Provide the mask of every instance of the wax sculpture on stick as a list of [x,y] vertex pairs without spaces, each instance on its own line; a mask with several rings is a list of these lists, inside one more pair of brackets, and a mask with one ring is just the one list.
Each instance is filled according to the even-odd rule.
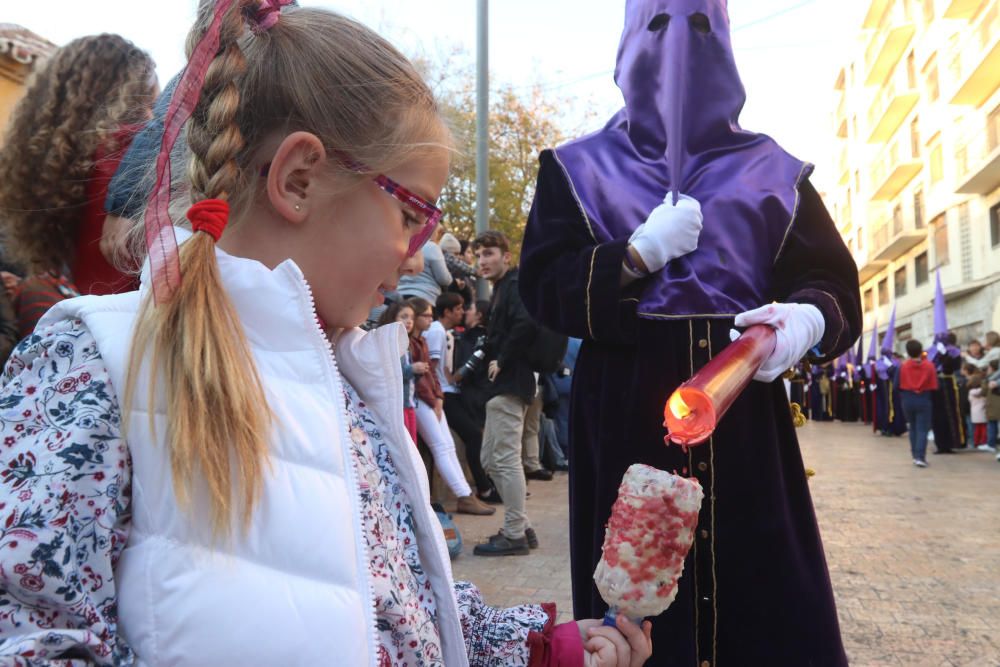
[[634,464],[628,468],[623,479],[607,525],[602,557],[594,573],[595,584],[610,608],[604,623],[613,626],[615,616],[620,613],[639,623],[643,617],[659,615],[672,603],[677,593],[677,584],[683,572],[684,562],[691,547],[703,496],[703,489],[697,480],[684,478],[643,464]]

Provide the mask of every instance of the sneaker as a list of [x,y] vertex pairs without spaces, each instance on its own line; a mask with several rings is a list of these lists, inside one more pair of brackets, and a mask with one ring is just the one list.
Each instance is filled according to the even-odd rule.
[[983,444],[976,447],[977,450],[987,452],[996,453],[996,448],[991,446],[987,444]]
[[537,549],[539,546],[537,535],[534,529],[528,526],[525,531],[525,538],[527,542],[530,549]]
[[999,463],[1000,461],[1000,454],[997,454],[996,459]]
[[467,496],[458,498],[457,507],[456,509],[457,513],[481,516],[489,516],[495,514],[496,508],[488,505],[480,500],[474,495]]
[[515,539],[509,538],[500,532],[489,538],[488,542],[476,545],[473,552],[477,556],[493,557],[513,555],[526,555],[530,553],[530,549],[526,537]]
[[545,468],[541,468],[539,469],[525,472],[525,477],[530,480],[547,481],[551,481],[553,478],[553,472]]
[[926,461],[918,460],[914,460],[913,462],[915,466],[921,468],[925,468],[929,467],[929,465]]

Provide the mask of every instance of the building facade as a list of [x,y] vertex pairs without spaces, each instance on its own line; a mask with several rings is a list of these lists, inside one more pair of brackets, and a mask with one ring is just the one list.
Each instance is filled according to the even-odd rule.
[[0,23],[0,145],[2,145],[4,131],[13,108],[24,93],[27,78],[40,61],[56,50],[56,45],[20,26],[8,23]]
[[897,306],[896,347],[912,337],[928,344],[934,335],[932,306],[936,273],[940,272],[950,325],[962,344],[1000,326],[1000,0],[871,0],[853,52],[836,78],[834,124],[839,152],[835,179],[827,188],[827,203],[859,267],[867,345],[873,325],[884,332],[893,305]]

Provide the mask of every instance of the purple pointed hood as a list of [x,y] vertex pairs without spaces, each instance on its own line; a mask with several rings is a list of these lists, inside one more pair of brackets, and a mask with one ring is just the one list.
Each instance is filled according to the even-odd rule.
[[884,380],[888,378],[888,369],[894,365],[893,356],[895,329],[896,309],[896,305],[894,304],[887,329],[882,341],[880,350],[881,354],[876,362],[876,367],[880,378]]
[[614,76],[627,104],[602,130],[557,148],[553,153],[565,172],[584,217],[589,235],[599,244],[628,237],[667,196],[681,192],[700,200],[705,224],[695,252],[669,263],[659,274],[644,282],[637,312],[647,318],[728,317],[773,301],[771,278],[773,264],[783,246],[799,203],[798,187],[810,174],[813,167],[790,156],[767,136],[742,130],[737,122],[746,97],[733,55],[725,0],[626,0],[625,22]]
[[934,328],[935,340],[943,340],[948,332],[948,327],[946,309],[946,304],[941,283],[940,270],[936,271],[936,284],[933,310],[934,316]]
[[867,359],[871,361],[875,359],[878,348],[878,323],[876,319],[874,323],[871,339],[869,346],[868,355]]
[[894,303],[887,330],[882,340],[881,349],[882,354],[885,355],[892,356],[894,348],[895,327],[896,315],[896,306]]

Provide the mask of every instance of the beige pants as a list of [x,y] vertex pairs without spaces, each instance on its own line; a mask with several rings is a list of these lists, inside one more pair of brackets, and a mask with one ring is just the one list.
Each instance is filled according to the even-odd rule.
[[530,525],[525,512],[526,483],[522,461],[522,453],[525,422],[531,405],[512,395],[499,395],[486,403],[486,416],[481,457],[482,466],[495,484],[504,504],[505,512],[502,533],[509,538],[517,539],[524,537],[525,529]]
[[523,465],[526,472],[533,472],[539,470],[543,467],[540,461],[540,444],[539,440],[540,422],[543,405],[543,399],[539,390],[534,400],[529,406],[525,416],[522,440],[522,447]]

